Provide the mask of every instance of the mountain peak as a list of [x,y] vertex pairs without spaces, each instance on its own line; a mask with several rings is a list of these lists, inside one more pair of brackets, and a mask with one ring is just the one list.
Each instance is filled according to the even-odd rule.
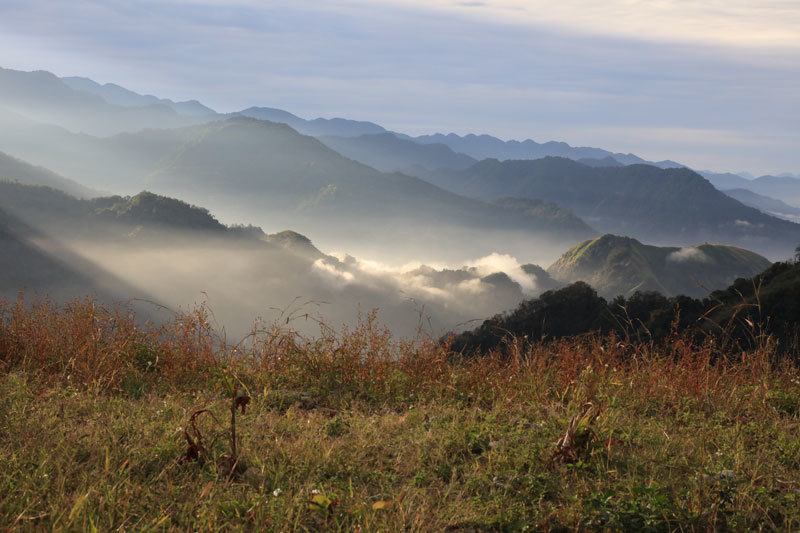
[[600,294],[611,297],[621,294],[628,296],[636,291],[657,291],[668,296],[680,294],[703,297],[710,291],[723,288],[738,278],[753,276],[767,268],[771,264],[766,258],[742,248],[707,243],[688,247],[659,247],[644,244],[634,238],[605,234],[597,238],[584,241],[572,247],[546,270],[552,277],[563,282],[585,281],[597,289]]

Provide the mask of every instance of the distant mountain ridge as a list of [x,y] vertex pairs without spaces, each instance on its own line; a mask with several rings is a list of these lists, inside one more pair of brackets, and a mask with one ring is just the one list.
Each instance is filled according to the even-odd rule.
[[506,160],[539,159],[550,156],[557,157],[562,157],[575,160],[584,159],[597,159],[601,160],[609,157],[625,165],[638,164],[649,164],[662,168],[678,168],[684,166],[672,161],[649,162],[632,154],[613,153],[599,148],[583,147],[574,147],[564,142],[551,141],[543,143],[538,143],[529,139],[522,141],[511,140],[505,141],[489,135],[484,134],[480,135],[470,134],[462,136],[451,133],[446,135],[440,134],[418,136],[410,139],[422,144],[438,143],[447,145],[453,150],[470,156],[477,160],[490,159]]
[[150,95],[142,95],[112,83],[100,84],[88,78],[82,77],[62,77],[61,80],[73,89],[97,95],[104,99],[108,104],[133,107],[145,107],[153,105],[166,105],[181,114],[192,116],[211,117],[215,116],[217,112],[205,106],[196,100],[177,102],[171,100]]
[[127,107],[111,104],[100,96],[81,90],[76,90],[51,73],[43,71],[25,72],[0,68],[0,108],[5,108],[40,122],[55,124],[75,132],[83,132],[98,135],[108,135],[123,131],[133,131],[151,127],[176,127],[197,122],[198,118],[180,114],[170,107],[161,103],[142,107]]
[[257,119],[286,124],[302,134],[316,137],[325,136],[358,137],[358,136],[385,133],[385,128],[371,122],[350,120],[351,119],[335,118],[330,119],[320,118],[309,120],[303,119],[291,113],[279,109],[260,107],[252,107],[233,114]]
[[800,178],[790,174],[784,174],[777,176],[766,175],[756,178],[748,179],[736,174],[726,173],[716,173],[702,170],[701,174],[720,190],[745,189],[763,196],[789,204],[796,208],[800,208]]
[[[538,143],[529,139],[522,141],[504,141],[486,134],[476,135],[437,134],[412,137],[402,133],[392,132],[373,122],[339,118],[306,120],[284,110],[266,107],[251,107],[235,113],[221,114],[195,100],[179,102],[150,95],[143,95],[112,83],[101,84],[88,78],[75,76],[59,78],[46,71],[26,72],[0,68],[0,106],[22,114],[40,122],[55,124],[70,130],[104,136],[124,132],[133,132],[146,128],[171,128],[239,115],[285,123],[301,133],[317,137],[332,136],[349,138],[387,133],[423,145],[438,144],[447,146],[457,154],[479,160],[487,158],[505,159],[534,159],[550,156],[564,157],[594,165],[591,161],[616,161],[625,165],[648,164],[662,168],[678,168],[682,164],[669,160],[650,162],[633,154],[615,153],[599,148],[571,146],[567,143],[553,141]],[[413,171],[413,160],[410,165],[394,166],[421,176],[420,172]],[[785,173],[777,177],[798,178],[795,174]],[[724,188],[736,188],[742,185],[728,184]],[[456,158],[456,165],[448,168],[461,168]],[[755,190],[761,194],[769,194],[764,191]],[[422,163],[425,169],[433,168]]]

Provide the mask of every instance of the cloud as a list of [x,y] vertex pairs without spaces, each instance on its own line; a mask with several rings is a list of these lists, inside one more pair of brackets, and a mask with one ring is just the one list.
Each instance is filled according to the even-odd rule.
[[[642,152],[650,159],[673,159],[697,168],[773,173],[800,170],[796,146],[800,140],[793,115],[784,111],[798,107],[800,35],[796,30],[800,9],[787,2],[730,0],[721,10],[715,3],[672,0],[652,2],[565,0],[556,4],[542,0],[488,0],[481,2],[442,0],[332,0],[314,3],[199,0],[133,2],[88,0],[35,2],[6,0],[0,8],[0,66],[51,70],[60,75],[82,75],[175,100],[197,99],[224,112],[256,105],[279,107],[308,118],[338,116],[375,121],[391,129],[416,134],[437,132],[488,133],[504,138],[559,140],[624,152]],[[681,131],[704,132],[688,141],[681,135],[642,140],[641,131]]]
[[667,261],[680,263],[685,262],[690,262],[711,263],[712,259],[700,249],[696,247],[685,247],[671,253],[667,256]]
[[535,279],[522,270],[522,266],[515,258],[507,254],[494,253],[490,255],[468,263],[467,266],[474,268],[479,272],[481,276],[486,276],[500,272],[504,273],[515,282],[519,284],[526,293],[534,293],[537,289]]
[[[739,0],[696,2],[681,0],[664,0],[657,2],[631,2],[627,0],[609,0],[601,3],[591,0],[563,0],[554,3],[548,0],[490,0],[481,3],[481,16],[485,17],[489,13],[497,19],[521,25],[555,27],[585,33],[633,37],[642,40],[658,40],[716,44],[740,47],[764,46],[800,48],[800,35],[796,30],[800,21],[800,11],[795,4],[780,0]],[[471,7],[476,2],[459,2],[454,4],[449,0],[402,0],[406,5],[410,3],[452,13],[463,7]]]
[[313,267],[321,274],[341,284],[358,284],[363,286],[402,293],[414,298],[426,299],[454,304],[470,306],[476,303],[469,297],[498,290],[499,286],[516,294],[517,299],[534,296],[539,293],[535,278],[525,273],[516,258],[506,254],[494,254],[471,261],[467,261],[465,265],[457,268],[437,267],[426,265],[396,267],[386,265],[376,261],[360,260],[348,255],[317,260]]

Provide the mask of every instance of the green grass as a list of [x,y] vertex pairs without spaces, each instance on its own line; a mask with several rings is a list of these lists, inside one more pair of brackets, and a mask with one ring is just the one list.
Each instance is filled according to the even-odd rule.
[[[112,311],[85,303],[69,308],[7,309],[0,324],[0,530],[195,531],[533,531],[616,530],[639,531],[787,530],[800,529],[800,375],[796,366],[771,364],[773,353],[753,352],[714,362],[713,348],[674,339],[660,351],[593,336],[533,347],[523,354],[513,350],[468,361],[449,360],[446,345],[395,341],[368,317],[357,329],[336,333],[323,329],[318,338],[305,340],[277,327],[235,350],[216,340],[199,313],[161,328],[133,326],[116,321],[112,329],[97,327]],[[557,442],[587,400],[601,408],[588,443],[573,463],[553,460]],[[232,379],[250,392],[248,411],[236,419],[242,474],[231,479],[219,468],[228,452],[229,397],[224,383]],[[200,417],[199,426],[209,451],[206,462],[182,461],[187,447],[183,432],[192,413],[206,407],[223,423]],[[83,365],[90,360],[115,376],[104,380]],[[60,335],[61,352],[44,342],[44,331]]]

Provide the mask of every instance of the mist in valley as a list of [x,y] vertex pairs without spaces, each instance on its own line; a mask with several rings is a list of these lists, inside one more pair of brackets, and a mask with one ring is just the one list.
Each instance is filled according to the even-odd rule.
[[[56,191],[0,182],[3,193],[0,209],[7,216],[9,230],[2,243],[8,260],[15,253],[26,269],[25,276],[10,276],[14,264],[8,265],[0,291],[5,298],[14,299],[21,289],[28,300],[46,295],[59,303],[90,293],[105,302],[130,306],[144,317],[158,320],[205,305],[211,312],[216,329],[235,339],[247,334],[255,324],[270,324],[278,320],[304,334],[319,333],[320,322],[336,329],[355,324],[376,309],[379,322],[398,336],[436,338],[452,330],[463,329],[551,288],[552,280],[524,266],[512,255],[495,253],[450,265],[445,261],[410,261],[402,264],[339,253],[326,254],[304,235],[291,231],[266,234],[254,226],[223,226],[204,210],[171,199],[144,194],[129,198],[77,200]],[[155,221],[175,218],[184,221],[195,218],[190,227],[178,230]],[[428,250],[428,257],[436,258],[435,250]]]
[[[375,308],[379,322],[398,336],[436,338],[450,331],[474,326],[476,322],[516,306],[522,299],[536,296],[542,290],[535,276],[524,272],[515,257],[496,254],[478,259],[458,268],[436,268],[424,265],[402,268],[390,267],[374,261],[361,261],[352,256],[335,257],[303,249],[270,245],[260,242],[232,243],[209,236],[160,234],[128,242],[59,239],[57,248],[53,239],[40,239],[30,243],[45,253],[58,258],[78,272],[90,272],[99,294],[113,294],[116,301],[134,303],[136,308],[157,319],[171,312],[186,312],[203,303],[210,309],[216,329],[235,339],[247,334],[255,323],[267,324],[292,318],[288,326],[304,334],[318,333],[320,320],[335,329],[354,325]],[[112,288],[98,272],[118,282]]]

